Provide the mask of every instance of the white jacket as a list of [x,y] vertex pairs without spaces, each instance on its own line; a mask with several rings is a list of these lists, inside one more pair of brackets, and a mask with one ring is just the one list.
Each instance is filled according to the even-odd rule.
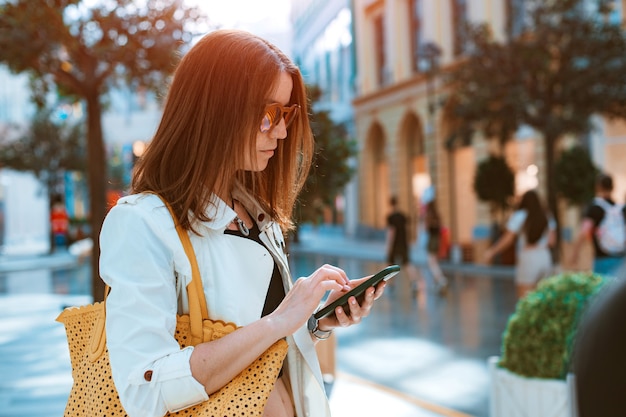
[[[193,347],[181,349],[173,336],[178,312],[187,313],[186,287],[191,278],[191,267],[168,210],[156,195],[142,194],[121,198],[105,218],[100,237],[100,275],[111,288],[107,301],[106,337],[114,382],[125,410],[130,417],[160,417],[209,399],[203,387],[191,374],[189,360]],[[279,266],[286,292],[292,285],[282,232],[279,226],[239,187],[234,195],[246,208],[261,229],[260,237],[269,251],[252,241],[223,233],[237,214],[215,195],[212,200],[215,204],[208,214],[214,221],[198,223],[197,231],[203,236],[189,233],[195,251],[202,279],[210,317],[244,326],[259,319],[265,301],[274,262]],[[286,363],[297,417],[322,417],[330,415],[314,344],[305,325],[287,339],[289,346]],[[145,371],[152,371],[151,381],[144,379]]]

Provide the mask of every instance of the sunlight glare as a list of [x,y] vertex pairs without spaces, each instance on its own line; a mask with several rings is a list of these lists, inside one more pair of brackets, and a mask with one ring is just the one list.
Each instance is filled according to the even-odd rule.
[[187,0],[190,5],[194,5],[200,8],[208,17],[213,22],[223,28],[237,28],[247,30],[261,23],[265,25],[271,25],[271,30],[282,29],[288,25],[290,9],[290,0],[233,0],[229,1],[217,0]]

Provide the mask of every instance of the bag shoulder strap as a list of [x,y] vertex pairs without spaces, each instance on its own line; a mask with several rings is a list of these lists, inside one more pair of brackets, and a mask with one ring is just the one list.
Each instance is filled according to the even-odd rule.
[[156,193],[152,193],[159,197],[164,204],[168,209],[175,225],[176,230],[190,263],[192,270],[192,280],[187,286],[191,332],[192,339],[191,344],[195,345],[203,341],[203,320],[208,319],[208,310],[199,268],[193,247],[187,231],[180,224],[170,204],[162,197]]
[[[187,286],[189,309],[191,332],[191,345],[196,345],[203,342],[203,320],[208,319],[208,310],[204,293],[201,277],[194,250],[187,232],[180,224],[171,206],[159,195],[153,192],[147,192],[158,196],[168,209],[175,225],[176,230],[190,263],[192,271],[192,280]],[[103,305],[104,311],[101,329],[95,331],[102,334],[102,338],[94,338],[98,340],[92,348],[92,355],[96,358],[100,357],[99,352],[103,351],[104,341],[104,318],[106,314],[106,299],[110,290],[109,286],[105,284],[104,298]]]

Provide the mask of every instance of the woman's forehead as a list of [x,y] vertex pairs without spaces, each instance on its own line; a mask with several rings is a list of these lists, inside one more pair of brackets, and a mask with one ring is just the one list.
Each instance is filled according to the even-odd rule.
[[283,71],[280,74],[276,87],[273,91],[270,96],[270,101],[273,102],[280,103],[281,105],[285,105],[289,104],[293,87],[293,81],[291,75],[288,73]]

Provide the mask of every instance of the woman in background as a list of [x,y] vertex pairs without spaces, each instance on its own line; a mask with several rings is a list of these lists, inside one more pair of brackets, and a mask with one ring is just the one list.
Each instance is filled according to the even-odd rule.
[[485,251],[484,257],[486,262],[491,262],[493,257],[515,242],[518,236],[516,269],[515,278],[517,296],[520,298],[533,289],[540,280],[550,275],[553,271],[553,264],[550,249],[554,244],[556,238],[555,233],[556,224],[552,217],[547,214],[536,191],[530,190],[523,194],[515,210],[507,222],[505,233],[490,248]]
[[426,206],[425,219],[425,226],[428,233],[427,250],[427,262],[428,268],[433,278],[435,286],[440,295],[443,295],[447,292],[448,282],[441,269],[438,260],[441,242],[441,231],[442,225],[441,218],[436,205],[436,200],[432,199]]

